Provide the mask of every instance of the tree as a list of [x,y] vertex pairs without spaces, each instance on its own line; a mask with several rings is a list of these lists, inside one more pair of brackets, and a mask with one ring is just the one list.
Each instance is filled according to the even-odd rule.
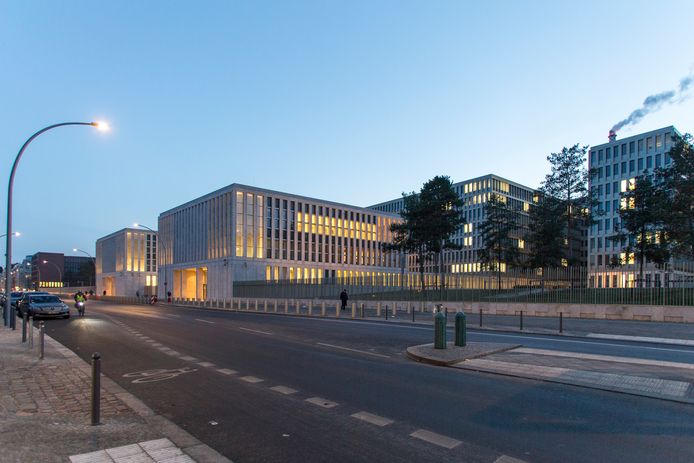
[[530,206],[529,215],[530,220],[527,241],[529,249],[528,267],[542,269],[561,266],[565,254],[564,235],[565,222],[557,219],[562,216],[564,209],[563,203],[555,197],[539,194],[536,203]]
[[516,239],[510,235],[518,229],[517,214],[502,197],[496,194],[491,194],[485,205],[485,219],[479,227],[483,242],[483,247],[479,254],[480,261],[490,270],[497,272],[498,289],[501,289],[501,278],[502,264],[512,267],[518,266],[520,259],[520,253]]
[[643,280],[644,265],[647,261],[651,261],[658,265],[662,265],[669,260],[670,254],[666,238],[663,211],[668,210],[666,190],[653,182],[652,175],[646,171],[634,181],[621,196],[621,207],[619,211],[621,226],[615,229],[618,233],[610,239],[619,242],[629,242],[623,251],[628,255],[633,253],[639,264],[639,278],[637,285],[641,287]]
[[672,159],[672,164],[669,168],[659,169],[657,173],[663,182],[663,186],[667,192],[669,203],[669,207],[663,209],[666,234],[669,238],[673,254],[694,260],[694,149],[692,145],[692,137],[689,133],[683,136],[674,135],[673,139],[674,143],[668,154]]
[[413,192],[408,194],[403,193],[404,203],[403,210],[399,213],[404,221],[390,225],[394,236],[393,243],[385,246],[386,250],[397,250],[416,255],[419,269],[421,289],[425,290],[424,275],[424,268],[426,261],[432,260],[438,255],[438,263],[439,281],[441,281],[442,261],[442,252],[446,249],[460,248],[449,241],[450,236],[465,222],[459,210],[463,204],[453,188],[450,178],[446,176],[437,176],[425,183],[418,194]]
[[562,206],[557,210],[561,214],[556,218],[563,221],[565,225],[562,231],[562,236],[566,244],[566,251],[565,255],[568,265],[573,265],[579,261],[580,257],[575,254],[573,242],[578,224],[588,225],[592,222],[591,211],[596,202],[593,195],[588,188],[588,182],[591,174],[585,167],[586,160],[587,146],[580,147],[576,144],[569,148],[564,147],[560,153],[551,153],[547,158],[551,165],[551,173],[547,174],[540,190],[542,194],[556,199]]

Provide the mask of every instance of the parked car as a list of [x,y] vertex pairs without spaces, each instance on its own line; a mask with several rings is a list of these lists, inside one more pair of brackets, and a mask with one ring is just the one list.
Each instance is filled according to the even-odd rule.
[[47,294],[28,293],[27,296],[22,299],[18,305],[18,316],[23,317],[25,313],[33,317],[55,317],[70,318],[70,313],[69,308],[58,296]]
[[11,299],[10,301],[11,307],[17,308],[17,302],[22,298],[25,293],[23,292],[11,292]]

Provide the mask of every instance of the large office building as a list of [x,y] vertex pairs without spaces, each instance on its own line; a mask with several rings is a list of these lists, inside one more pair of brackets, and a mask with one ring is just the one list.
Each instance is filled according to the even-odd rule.
[[98,295],[137,297],[149,296],[157,294],[158,279],[157,270],[157,232],[153,231],[131,228],[125,228],[98,239],[96,243],[96,289]]
[[67,256],[62,253],[38,252],[25,260],[22,265],[25,272],[28,268],[31,273],[31,282],[29,286],[35,289],[44,289],[68,287],[85,287],[92,286],[94,281],[94,264],[92,259],[88,257],[76,256]]
[[[451,274],[470,273],[476,273],[484,270],[478,254],[484,245],[479,226],[485,219],[485,205],[491,194],[495,194],[500,197],[518,213],[518,223],[520,227],[512,237],[523,255],[526,249],[523,234],[529,223],[528,212],[535,196],[535,190],[495,175],[490,174],[484,176],[467,180],[453,184],[453,188],[464,203],[462,214],[467,222],[450,238],[454,243],[461,245],[463,249],[444,251],[443,259],[443,273]],[[374,210],[395,213],[399,213],[404,208],[404,199],[402,197],[370,206]],[[437,269],[437,262],[426,262],[425,272],[435,273]],[[417,264],[412,256],[407,266],[410,272],[417,272]]]
[[159,214],[159,294],[162,298],[170,292],[173,298],[205,300],[226,300],[232,297],[232,282],[255,280],[270,281],[319,282],[326,279],[365,279],[387,284],[399,284],[403,267],[399,255],[382,251],[382,244],[391,241],[390,224],[400,219],[396,214],[237,184],[233,184]]
[[[673,143],[673,135],[680,135],[673,125],[621,139],[611,136],[608,143],[593,146],[590,151],[589,167],[596,171],[591,180],[591,188],[597,198],[602,215],[598,215],[594,224],[590,227],[589,234],[588,264],[589,268],[589,286],[600,288],[615,288],[634,287],[639,271],[638,264],[632,255],[626,255],[622,243],[609,239],[616,234],[615,228],[619,223],[619,211],[624,205],[620,195],[634,187],[637,177],[647,171],[652,172],[656,169],[671,166],[671,159],[668,153]],[[644,278],[646,287],[659,286],[663,285],[667,276],[663,271],[647,264]],[[616,262],[622,263],[618,266],[612,264]]]

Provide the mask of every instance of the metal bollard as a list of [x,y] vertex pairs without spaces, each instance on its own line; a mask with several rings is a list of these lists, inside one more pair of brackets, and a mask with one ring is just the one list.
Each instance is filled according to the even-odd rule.
[[351,309],[351,318],[354,319],[356,318],[356,311],[357,305],[353,301]]
[[523,330],[523,312],[521,309],[520,314],[520,330]]
[[32,317],[31,316],[28,318],[29,328],[29,343],[28,347],[33,349],[34,343],[34,329]]
[[434,341],[434,345],[435,349],[446,349],[446,323],[444,313],[438,312],[434,317],[435,337]]
[[479,311],[479,327],[482,327],[482,308],[480,308]]
[[92,426],[100,424],[100,381],[101,359],[99,352],[95,352],[92,356],[92,379],[91,402],[91,424]]
[[388,305],[386,305],[385,308],[385,320],[388,320]]
[[562,333],[563,331],[563,312],[560,312],[559,315],[560,315],[559,320],[559,332]]
[[44,335],[45,325],[43,321],[42,320],[39,324],[39,338],[40,350],[40,354],[39,358],[44,360]]
[[455,320],[455,345],[462,347],[466,346],[466,317],[463,311],[456,313]]
[[361,317],[363,320],[364,316],[365,306],[363,303],[361,306]]
[[412,306],[412,311],[411,309],[412,315],[412,322],[415,322],[415,306]]
[[22,343],[23,343],[27,341],[27,314],[28,313],[24,312],[22,318]]

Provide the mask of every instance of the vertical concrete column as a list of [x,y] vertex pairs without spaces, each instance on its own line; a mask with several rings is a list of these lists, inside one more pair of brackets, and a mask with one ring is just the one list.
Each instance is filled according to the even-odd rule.
[[276,298],[273,302],[273,312],[276,313],[277,313],[278,305],[278,301]]
[[263,303],[264,312],[267,313],[268,311],[268,301],[266,298]]
[[287,314],[288,314],[288,299],[285,299],[284,302],[284,313]]
[[353,302],[352,305],[352,312],[351,316],[353,320],[354,319],[356,318],[356,312],[357,306],[356,302]]
[[377,316],[378,317],[380,318],[381,314],[381,302],[377,302],[376,308]]
[[321,304],[321,317],[325,317],[326,313],[326,305],[324,300]]
[[299,300],[298,300],[295,305],[295,312],[297,315],[300,314],[300,310],[302,302]]
[[336,303],[335,306],[335,317],[338,318],[340,317],[340,303]]
[[254,311],[257,312],[258,312],[258,301],[259,300],[255,299],[254,304]]
[[308,303],[308,316],[312,316],[313,301],[311,299]]

